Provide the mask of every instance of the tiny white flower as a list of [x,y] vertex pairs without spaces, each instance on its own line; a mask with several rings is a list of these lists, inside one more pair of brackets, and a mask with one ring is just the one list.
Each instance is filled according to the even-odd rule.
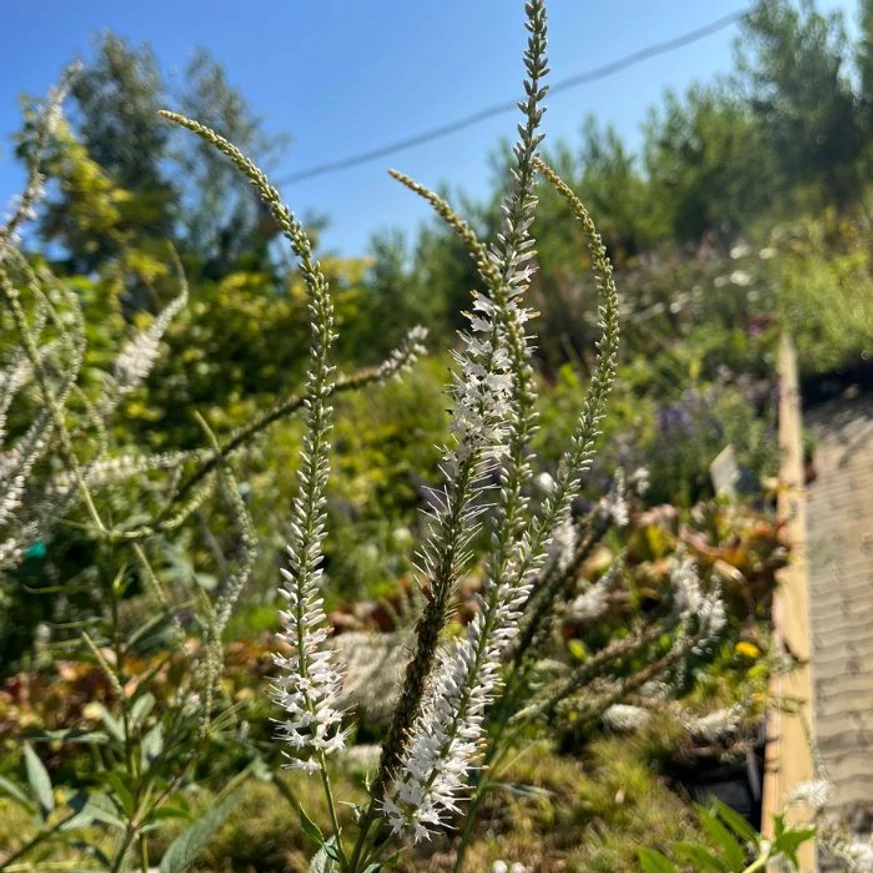
[[740,270],[732,272],[729,277],[730,283],[739,287],[747,287],[753,283],[754,278],[750,273]]
[[802,804],[816,811],[823,809],[828,804],[832,787],[826,779],[817,779],[803,782],[796,786],[787,800],[788,805]]
[[638,496],[644,497],[650,486],[650,474],[647,468],[641,466],[632,472],[629,478],[629,484],[634,489]]
[[576,529],[572,519],[568,518],[557,527],[554,533],[552,547],[552,555],[559,572],[564,573],[572,563],[577,541]]
[[627,500],[627,487],[623,470],[619,469],[616,474],[611,490],[600,500],[600,511],[605,519],[611,519],[614,524],[619,527],[626,527],[630,520],[630,507]]
[[538,489],[545,494],[548,494],[552,492],[555,486],[554,478],[547,472],[541,472],[535,479],[535,484]]
[[600,585],[596,584],[572,601],[568,609],[568,613],[571,617],[581,621],[591,621],[599,617],[605,612],[608,605],[608,591]]

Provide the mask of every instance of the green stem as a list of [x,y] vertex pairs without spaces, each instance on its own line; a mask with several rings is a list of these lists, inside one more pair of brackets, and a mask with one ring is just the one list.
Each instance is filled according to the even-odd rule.
[[764,869],[771,859],[771,855],[769,851],[765,855],[758,858],[750,865],[744,869],[743,873],[754,873],[754,871],[758,871]]
[[126,772],[133,798],[133,818],[129,821],[126,835],[115,861],[114,870],[121,870],[127,852],[131,844],[136,838],[139,842],[142,873],[149,873],[147,846],[143,835],[138,833],[138,814],[141,798],[140,776],[136,763],[131,733],[131,723],[127,697],[123,692],[124,686],[123,662],[124,656],[123,642],[120,630],[118,593],[116,589],[117,577],[109,582],[109,597],[112,628],[113,647],[115,655],[115,673],[118,685],[122,692],[119,696],[119,705],[124,734],[124,755]]
[[347,867],[347,863],[344,851],[342,845],[340,826],[336,811],[336,807],[326,763],[326,757],[323,751],[319,753],[320,772],[331,821],[331,825],[336,836],[337,846],[343,869]]
[[124,838],[119,848],[109,873],[121,873],[128,850],[136,835],[136,826],[131,822],[126,829]]
[[359,834],[352,855],[350,863],[347,868],[347,873],[357,873],[361,858],[363,852],[367,841],[367,837],[376,817],[376,799],[375,794],[371,799],[370,803],[359,826]]
[[149,873],[150,867],[147,841],[145,835],[141,834],[139,836],[140,857],[141,873]]
[[466,811],[454,865],[452,869],[454,873],[461,873],[478,811],[481,800],[484,795],[488,780],[487,776],[483,773],[479,783]]
[[[138,804],[139,796],[138,774],[135,765],[132,742],[130,719],[126,696],[123,692],[118,699],[124,732],[124,742],[125,764],[128,776],[134,789],[134,801]],[[119,687],[123,690],[124,686],[124,679],[122,669],[124,651],[120,631],[117,593],[115,587],[115,579],[110,584],[110,608],[112,625],[113,645],[115,656],[115,672]]]
[[[255,418],[253,422],[233,434],[227,443],[221,447],[218,453],[211,456],[186,479],[173,496],[172,505],[176,503],[207,475],[216,469],[219,464],[277,421],[292,414],[304,406],[309,399],[309,394],[294,395],[279,403],[270,410]],[[359,389],[382,378],[380,366],[363,369],[349,376],[339,378],[332,387],[331,396],[344,392]],[[160,515],[159,520],[168,515],[169,507]]]

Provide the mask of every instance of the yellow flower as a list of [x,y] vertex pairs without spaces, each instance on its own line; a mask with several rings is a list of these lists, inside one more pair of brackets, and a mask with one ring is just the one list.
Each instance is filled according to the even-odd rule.
[[761,654],[760,649],[753,643],[745,641],[741,641],[736,644],[735,649],[736,653],[750,659],[757,659]]

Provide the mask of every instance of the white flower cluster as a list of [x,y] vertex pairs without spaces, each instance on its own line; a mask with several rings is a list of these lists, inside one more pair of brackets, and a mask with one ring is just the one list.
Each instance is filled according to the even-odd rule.
[[[317,592],[318,580],[309,586],[301,604],[296,588],[294,575],[283,568],[282,573],[288,584],[279,590],[288,603],[288,611],[279,612],[285,630],[279,637],[293,647],[293,652],[285,656],[276,656],[275,662],[282,672],[276,683],[274,698],[288,715],[279,725],[279,737],[298,752],[329,754],[344,749],[347,733],[340,729],[343,714],[336,704],[341,692],[342,678],[333,665],[334,653],[323,646],[329,634],[323,625],[324,615],[323,600]],[[288,757],[289,766],[315,773],[319,768],[319,762],[309,757]],[[306,613],[303,622],[297,620],[300,612]]]
[[[501,654],[516,632],[521,608],[539,564],[531,560],[526,573],[519,572],[520,547],[510,549],[499,571],[501,582],[486,585],[486,593],[464,639],[447,644],[440,652],[431,682],[399,764],[381,804],[394,832],[410,831],[416,841],[428,838],[451,813],[458,811],[457,800],[482,743],[484,712],[497,693]],[[455,402],[451,427],[455,445],[444,454],[444,469],[451,484],[462,464],[473,461],[476,479],[507,456],[509,435],[517,419],[512,407],[513,373],[508,330],[521,330],[531,314],[518,298],[529,280],[532,244],[517,242],[521,254],[491,253],[495,267],[505,267],[508,292],[499,305],[488,295],[475,294],[469,332],[462,336],[463,350],[456,354],[452,391]],[[427,577],[432,578],[440,542],[434,538],[422,552],[420,562]],[[458,541],[467,542],[480,510],[472,507],[463,513],[465,530]],[[434,511],[438,519],[448,517],[451,498],[448,490]],[[530,222],[525,216],[517,231],[525,236]]]
[[640,497],[644,497],[650,487],[650,474],[647,468],[641,466],[634,470],[628,478],[628,483],[631,489]]
[[402,344],[393,350],[380,366],[378,376],[380,380],[392,377],[398,378],[410,368],[421,357],[427,353],[427,349],[424,343],[428,335],[428,328],[418,325],[409,330]]
[[550,548],[552,560],[558,573],[562,574],[566,572],[572,563],[578,540],[576,528],[572,518],[568,517],[555,527]]
[[[41,412],[17,445],[0,455],[0,526],[16,520],[16,515],[21,506],[28,482],[35,466],[44,456],[49,446],[54,430],[54,423],[46,412]],[[4,435],[0,433],[0,441]]]
[[825,808],[829,802],[832,791],[832,785],[825,779],[816,779],[803,782],[796,786],[787,799],[786,804],[790,806],[799,804],[807,806],[810,810],[819,811]]
[[614,562],[607,571],[592,585],[569,604],[567,611],[568,617],[581,621],[592,621],[600,617],[606,610],[609,604],[609,594],[615,585],[624,563],[619,559]]
[[[83,471],[85,480],[90,487],[98,489],[114,482],[161,470],[173,470],[190,461],[199,460],[207,460],[214,455],[211,450],[194,450],[190,451],[167,452],[150,455],[123,455],[98,460],[92,463]],[[75,487],[75,478],[68,472],[63,472],[53,477],[52,484],[55,489],[62,491]]]
[[617,732],[628,732],[636,730],[645,725],[650,720],[650,714],[645,708],[626,704],[614,704],[605,710],[602,716],[602,721],[607,728]]
[[[290,654],[276,656],[275,661],[281,673],[275,684],[275,699],[288,715],[279,725],[279,738],[289,744],[294,751],[308,754],[288,758],[290,766],[312,772],[319,770],[319,756],[341,750],[345,746],[346,734],[341,727],[343,714],[339,706],[342,678],[334,666],[336,653],[324,647],[329,634],[320,590],[322,579],[322,546],[325,535],[325,490],[329,473],[327,442],[329,406],[321,409],[320,420],[305,439],[298,476],[300,487],[292,505],[291,542],[288,548],[289,569],[282,568],[284,583],[279,592],[287,604],[287,610],[279,611],[283,631],[278,635],[291,650]],[[326,391],[315,388],[313,405],[322,404]]]
[[[6,224],[15,220],[19,223],[34,221],[37,215],[36,204],[43,198],[45,191],[45,177],[40,173],[35,173],[31,180],[31,185],[26,196],[13,195],[3,219]],[[17,242],[21,239],[17,237],[10,239],[11,242]]]
[[741,723],[745,710],[741,705],[736,704],[728,708],[719,709],[702,716],[686,719],[685,724],[686,730],[694,737],[707,742],[714,742],[735,733]]
[[22,553],[19,541],[16,538],[10,537],[0,543],[0,568],[12,567],[20,561]]
[[280,592],[288,607],[280,613],[282,632],[278,635],[290,651],[274,657],[281,674],[275,683],[274,700],[285,710],[286,718],[279,723],[279,739],[288,743],[296,754],[289,756],[289,766],[312,772],[323,768],[325,755],[343,749],[348,733],[342,729],[343,713],[340,702],[342,678],[335,665],[337,654],[325,646],[329,633],[321,590],[326,529],[327,484],[330,472],[330,436],[333,425],[333,407],[327,402],[334,388],[335,368],[330,362],[330,351],[337,337],[334,327],[334,310],[327,280],[312,257],[311,244],[299,224],[287,211],[281,213],[287,225],[286,230],[308,288],[311,335],[306,381],[307,428],[297,475],[297,492],[292,502],[287,567],[282,569],[283,582]]
[[166,306],[148,328],[126,344],[116,360],[114,375],[119,395],[127,394],[143,382],[153,367],[158,355],[161,339],[172,321],[185,306],[188,298],[187,288],[183,287],[182,292]]
[[450,428],[457,444],[449,460],[457,464],[477,451],[485,463],[499,459],[506,451],[505,443],[508,426],[509,401],[512,383],[509,355],[495,316],[495,303],[486,295],[476,293],[470,318],[470,331],[461,335],[464,350],[454,353],[456,368],[453,377],[452,393],[455,404]]
[[640,696],[653,701],[663,701],[669,698],[673,692],[672,687],[666,682],[655,680],[650,680],[640,687],[639,692]]
[[616,473],[615,479],[609,492],[600,500],[599,509],[604,519],[610,521],[620,528],[626,527],[629,523],[630,517],[630,509],[627,497],[627,485],[623,471],[619,469]]
[[699,651],[722,630],[726,623],[725,607],[718,591],[705,592],[702,587],[694,563],[685,555],[678,562],[671,573],[671,583],[674,593],[674,605],[682,625],[696,624],[696,632],[697,642],[691,651]]
[[32,366],[25,357],[10,364],[5,371],[0,372],[0,446],[5,436],[6,426],[9,409],[15,396],[26,383],[32,372]]
[[516,632],[520,609],[529,587],[519,586],[509,595],[496,600],[491,609],[481,608],[468,626],[466,638],[448,643],[440,652],[434,680],[423,704],[421,717],[417,720],[396,776],[384,801],[384,809],[395,832],[411,830],[416,841],[426,838],[453,812],[457,811],[457,800],[469,769],[475,762],[482,740],[484,715],[498,688],[501,654]]

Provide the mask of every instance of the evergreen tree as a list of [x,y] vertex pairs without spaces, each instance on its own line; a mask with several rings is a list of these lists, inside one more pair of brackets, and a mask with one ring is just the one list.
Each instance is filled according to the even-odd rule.
[[743,33],[737,43],[739,82],[748,99],[771,151],[777,158],[783,191],[808,183],[820,183],[833,201],[842,206],[857,194],[857,175],[853,166],[863,149],[857,103],[846,68],[849,54],[847,33],[841,13],[821,14],[811,0],[803,0],[798,7],[785,0],[761,0],[743,22]]

